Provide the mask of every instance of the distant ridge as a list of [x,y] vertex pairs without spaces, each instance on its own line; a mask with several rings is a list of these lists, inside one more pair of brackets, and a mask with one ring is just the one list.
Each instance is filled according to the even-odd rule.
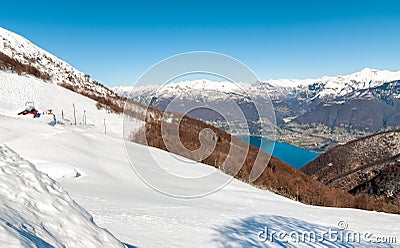
[[342,189],[356,195],[361,195],[365,194],[391,201],[400,206],[400,130],[398,131],[388,131],[368,136],[360,139],[354,140],[343,145],[339,145],[329,150],[302,168],[301,171],[314,178],[328,185]]
[[[397,110],[400,106],[400,71],[378,70],[366,68],[358,72],[347,75],[312,79],[285,79],[243,83],[238,85],[228,82],[217,82],[203,79],[170,84],[162,86],[116,87],[111,89],[119,95],[148,105],[154,99],[158,100],[151,105],[163,111],[173,99],[177,99],[185,105],[194,99],[206,102],[216,103],[220,101],[234,101],[238,104],[249,95],[260,106],[271,99],[275,109],[277,125],[283,128],[289,119],[292,123],[308,125],[323,124],[329,128],[342,127],[349,131],[356,129],[360,131],[375,132],[386,129],[390,127],[395,128],[400,125],[400,116]],[[216,121],[212,115],[203,113],[192,115],[192,117],[211,122]]]

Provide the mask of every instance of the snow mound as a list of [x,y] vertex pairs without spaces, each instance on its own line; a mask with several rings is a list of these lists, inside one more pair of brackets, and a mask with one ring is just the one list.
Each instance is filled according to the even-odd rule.
[[16,153],[4,145],[0,145],[0,204],[2,207],[0,210],[0,244],[4,247],[117,247],[125,247],[107,231],[97,226],[93,221],[91,216],[86,211],[73,201],[60,185],[44,174],[36,170],[34,166],[27,161],[23,159]]

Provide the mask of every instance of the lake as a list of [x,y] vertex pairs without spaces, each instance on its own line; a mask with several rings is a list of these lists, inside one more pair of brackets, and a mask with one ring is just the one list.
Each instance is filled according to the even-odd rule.
[[255,136],[241,136],[240,138],[245,141],[258,148],[271,154],[272,149],[273,150],[272,155],[278,158],[288,164],[298,169],[299,169],[312,160],[319,156],[319,154],[309,150],[302,148],[289,144],[281,142],[275,142],[275,147],[273,141],[263,138]]

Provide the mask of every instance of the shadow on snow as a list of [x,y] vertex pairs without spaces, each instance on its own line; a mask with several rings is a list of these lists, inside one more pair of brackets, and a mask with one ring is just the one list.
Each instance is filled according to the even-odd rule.
[[[293,218],[271,215],[260,215],[237,220],[228,225],[215,227],[216,237],[212,240],[220,247],[392,247],[388,244],[381,244],[367,243],[361,234],[359,241],[351,235],[355,233],[350,230],[341,230],[336,227],[324,226],[316,224]],[[330,231],[337,232],[337,240],[333,235],[331,240],[328,235],[323,233]],[[279,232],[287,234],[279,238],[278,234]],[[310,232],[312,232],[314,239],[311,239]]]

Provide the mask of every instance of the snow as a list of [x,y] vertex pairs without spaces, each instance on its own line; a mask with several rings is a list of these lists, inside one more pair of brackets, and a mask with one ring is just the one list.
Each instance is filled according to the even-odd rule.
[[[236,233],[242,242],[258,242],[253,232],[257,232],[266,225],[275,230],[310,230],[336,227],[338,221],[343,220],[349,223],[351,230],[364,232],[370,231],[377,235],[398,235],[400,216],[388,214],[349,209],[338,209],[307,206],[284,198],[267,191],[263,191],[236,180],[218,192],[203,198],[191,199],[179,199],[168,197],[153,190],[143,183],[132,170],[125,155],[122,141],[117,138],[104,135],[95,130],[80,130],[65,126],[53,127],[28,120],[18,120],[2,117],[0,121],[0,139],[28,159],[36,159],[39,168],[46,169],[40,166],[52,162],[53,170],[64,169],[60,164],[86,172],[82,177],[65,177],[58,180],[77,202],[93,215],[95,222],[111,231],[117,238],[127,243],[143,247],[167,246],[184,247],[192,245],[207,247],[220,246],[231,239],[232,232],[222,232],[222,230],[245,225],[247,236],[242,232]],[[135,154],[135,165],[144,170],[154,161],[147,153],[147,149],[151,149],[154,156],[159,157],[167,168],[178,168],[181,174],[196,176],[204,174],[210,167],[197,163],[190,166],[178,161],[164,151],[132,143],[126,146]],[[152,171],[155,178],[163,179],[159,171]],[[12,130],[17,134],[12,136],[3,135]],[[245,224],[249,221],[253,223],[252,219],[257,219],[256,225]],[[202,188],[204,185],[192,185],[196,188]],[[283,225],[290,222],[298,224]],[[220,177],[227,176],[219,172]],[[169,185],[174,182],[164,182]]]
[[107,231],[95,225],[90,214],[83,209],[73,201],[60,185],[44,174],[36,170],[34,166],[27,161],[23,159],[16,153],[4,145],[0,145],[0,203],[1,207],[0,214],[0,244],[4,247],[91,247],[123,247],[123,244],[118,241]]
[[276,86],[287,87],[292,87],[307,86],[316,83],[322,83],[331,87],[335,85],[339,86],[342,85],[346,85],[357,82],[360,88],[363,88],[368,86],[373,87],[380,85],[381,82],[388,82],[400,79],[400,71],[379,70],[368,68],[364,68],[363,70],[347,75],[330,77],[326,76],[320,78],[314,79],[311,78],[307,79],[283,79],[267,80],[263,83],[269,83]]
[[35,44],[21,36],[10,31],[0,27],[0,51],[10,57],[24,64],[28,64],[34,67],[43,73],[49,75],[51,79],[49,82],[54,84],[63,83],[83,87],[94,90],[96,92],[100,95],[108,95],[110,92],[107,88],[97,85],[94,80],[84,73],[79,71],[67,63],[37,46]]
[[155,86],[156,85],[149,85],[133,87],[134,86],[116,86],[111,89],[120,96],[131,98],[130,97],[150,96],[167,98],[176,96],[192,98],[195,97],[201,93],[201,97],[205,98],[218,100],[222,96],[226,96],[233,93],[234,94],[246,95],[246,88],[250,87],[250,85],[241,83],[235,83],[227,81],[213,81],[206,79],[201,79],[197,80],[189,80],[176,82],[172,82],[167,84]]
[[292,91],[295,89],[302,91],[307,91],[308,86],[315,85],[313,84],[319,85],[321,89],[317,91],[317,95],[315,97],[323,98],[333,96],[343,96],[354,91],[358,90],[371,88],[379,86],[387,82],[391,82],[396,80],[400,80],[400,71],[379,70],[366,68],[358,72],[348,75],[328,77],[327,76],[315,79],[303,79],[299,80],[293,79],[268,80],[263,82],[264,85],[269,85],[273,88],[268,90],[272,91],[272,93],[281,89],[287,89],[283,92]]
[[[95,101],[56,85],[45,82],[32,76],[19,75],[12,73],[0,71],[0,114],[16,118],[32,119],[32,115],[22,116],[16,114],[25,109],[25,103],[28,101],[33,101],[38,109],[42,111],[52,110],[55,115],[58,122],[62,122],[62,112],[64,115],[64,123],[70,125],[74,123],[74,113],[73,104],[75,107],[75,112],[78,126],[88,129],[94,129],[104,131],[104,119],[106,123],[107,131],[111,136],[122,137],[123,116],[115,114],[109,113],[105,110],[98,110]],[[33,121],[48,123],[52,121],[52,118],[40,118]],[[86,116],[86,125],[83,124],[84,113]],[[136,122],[133,126],[141,126],[140,122]]]
[[[227,94],[234,93],[241,95],[248,95],[253,97],[259,95],[263,96],[268,95],[273,98],[276,96],[283,97],[290,95],[297,95],[298,92],[309,92],[308,86],[317,85],[321,88],[317,90],[315,98],[323,98],[333,96],[343,96],[356,90],[366,89],[382,85],[387,82],[391,82],[396,80],[400,80],[400,71],[377,70],[366,68],[358,72],[348,75],[340,76],[303,79],[273,79],[254,84],[246,83],[235,84],[230,82],[219,82],[207,80],[198,80],[177,82],[158,88],[153,85],[149,86],[140,86],[136,87],[130,86],[118,86],[111,89],[116,93],[122,96],[135,99],[139,96],[147,95],[167,98],[169,96],[181,97],[183,96],[191,98],[204,95],[204,92],[217,92],[218,94],[214,95],[215,98],[221,98],[221,93]],[[213,97],[211,93],[207,97]]]
[[[133,171],[126,156],[125,148],[133,154],[132,163],[141,171],[145,171],[163,185],[188,190],[175,182],[166,181],[160,170],[153,170],[154,157],[161,162],[163,168],[174,173],[191,177],[201,176],[216,169],[200,163],[187,164],[184,159],[160,150],[133,143],[124,144],[121,138],[122,126],[122,117],[114,114],[108,114],[103,110],[97,110],[93,101],[57,86],[29,77],[1,72],[0,93],[0,110],[0,143],[5,144],[29,161],[34,162],[38,169],[54,177],[78,204],[82,206],[91,214],[98,225],[107,229],[117,238],[125,243],[141,247],[186,247],[190,246],[211,247],[225,247],[280,246],[286,244],[277,242],[260,243],[256,235],[267,226],[270,230],[281,231],[309,231],[326,230],[330,227],[337,228],[338,221],[346,221],[352,231],[365,232],[369,231],[376,235],[397,236],[400,232],[400,216],[396,215],[351,209],[340,209],[308,206],[234,180],[225,187],[213,194],[204,197],[189,199],[173,198],[160,193],[147,186]],[[84,108],[87,112],[90,126],[78,125],[59,125],[51,126],[44,122],[37,121],[32,118],[19,118],[14,115],[26,99],[31,99],[43,109],[53,108],[58,116],[61,109],[71,108],[72,99],[81,113]],[[193,182],[189,190],[200,190],[213,182],[197,183]],[[104,117],[110,124],[110,134],[104,135],[102,123]],[[299,244],[291,244],[297,247],[320,246],[318,243]],[[347,244],[326,241],[325,246],[342,246]],[[227,175],[217,171],[215,179],[227,179]],[[68,119],[72,119],[70,110],[65,114]],[[76,232],[81,231],[81,227],[75,224]],[[25,91],[25,85],[35,89]],[[45,195],[43,201],[52,196]],[[137,121],[136,126],[143,125]],[[46,217],[39,215],[37,219]]]

